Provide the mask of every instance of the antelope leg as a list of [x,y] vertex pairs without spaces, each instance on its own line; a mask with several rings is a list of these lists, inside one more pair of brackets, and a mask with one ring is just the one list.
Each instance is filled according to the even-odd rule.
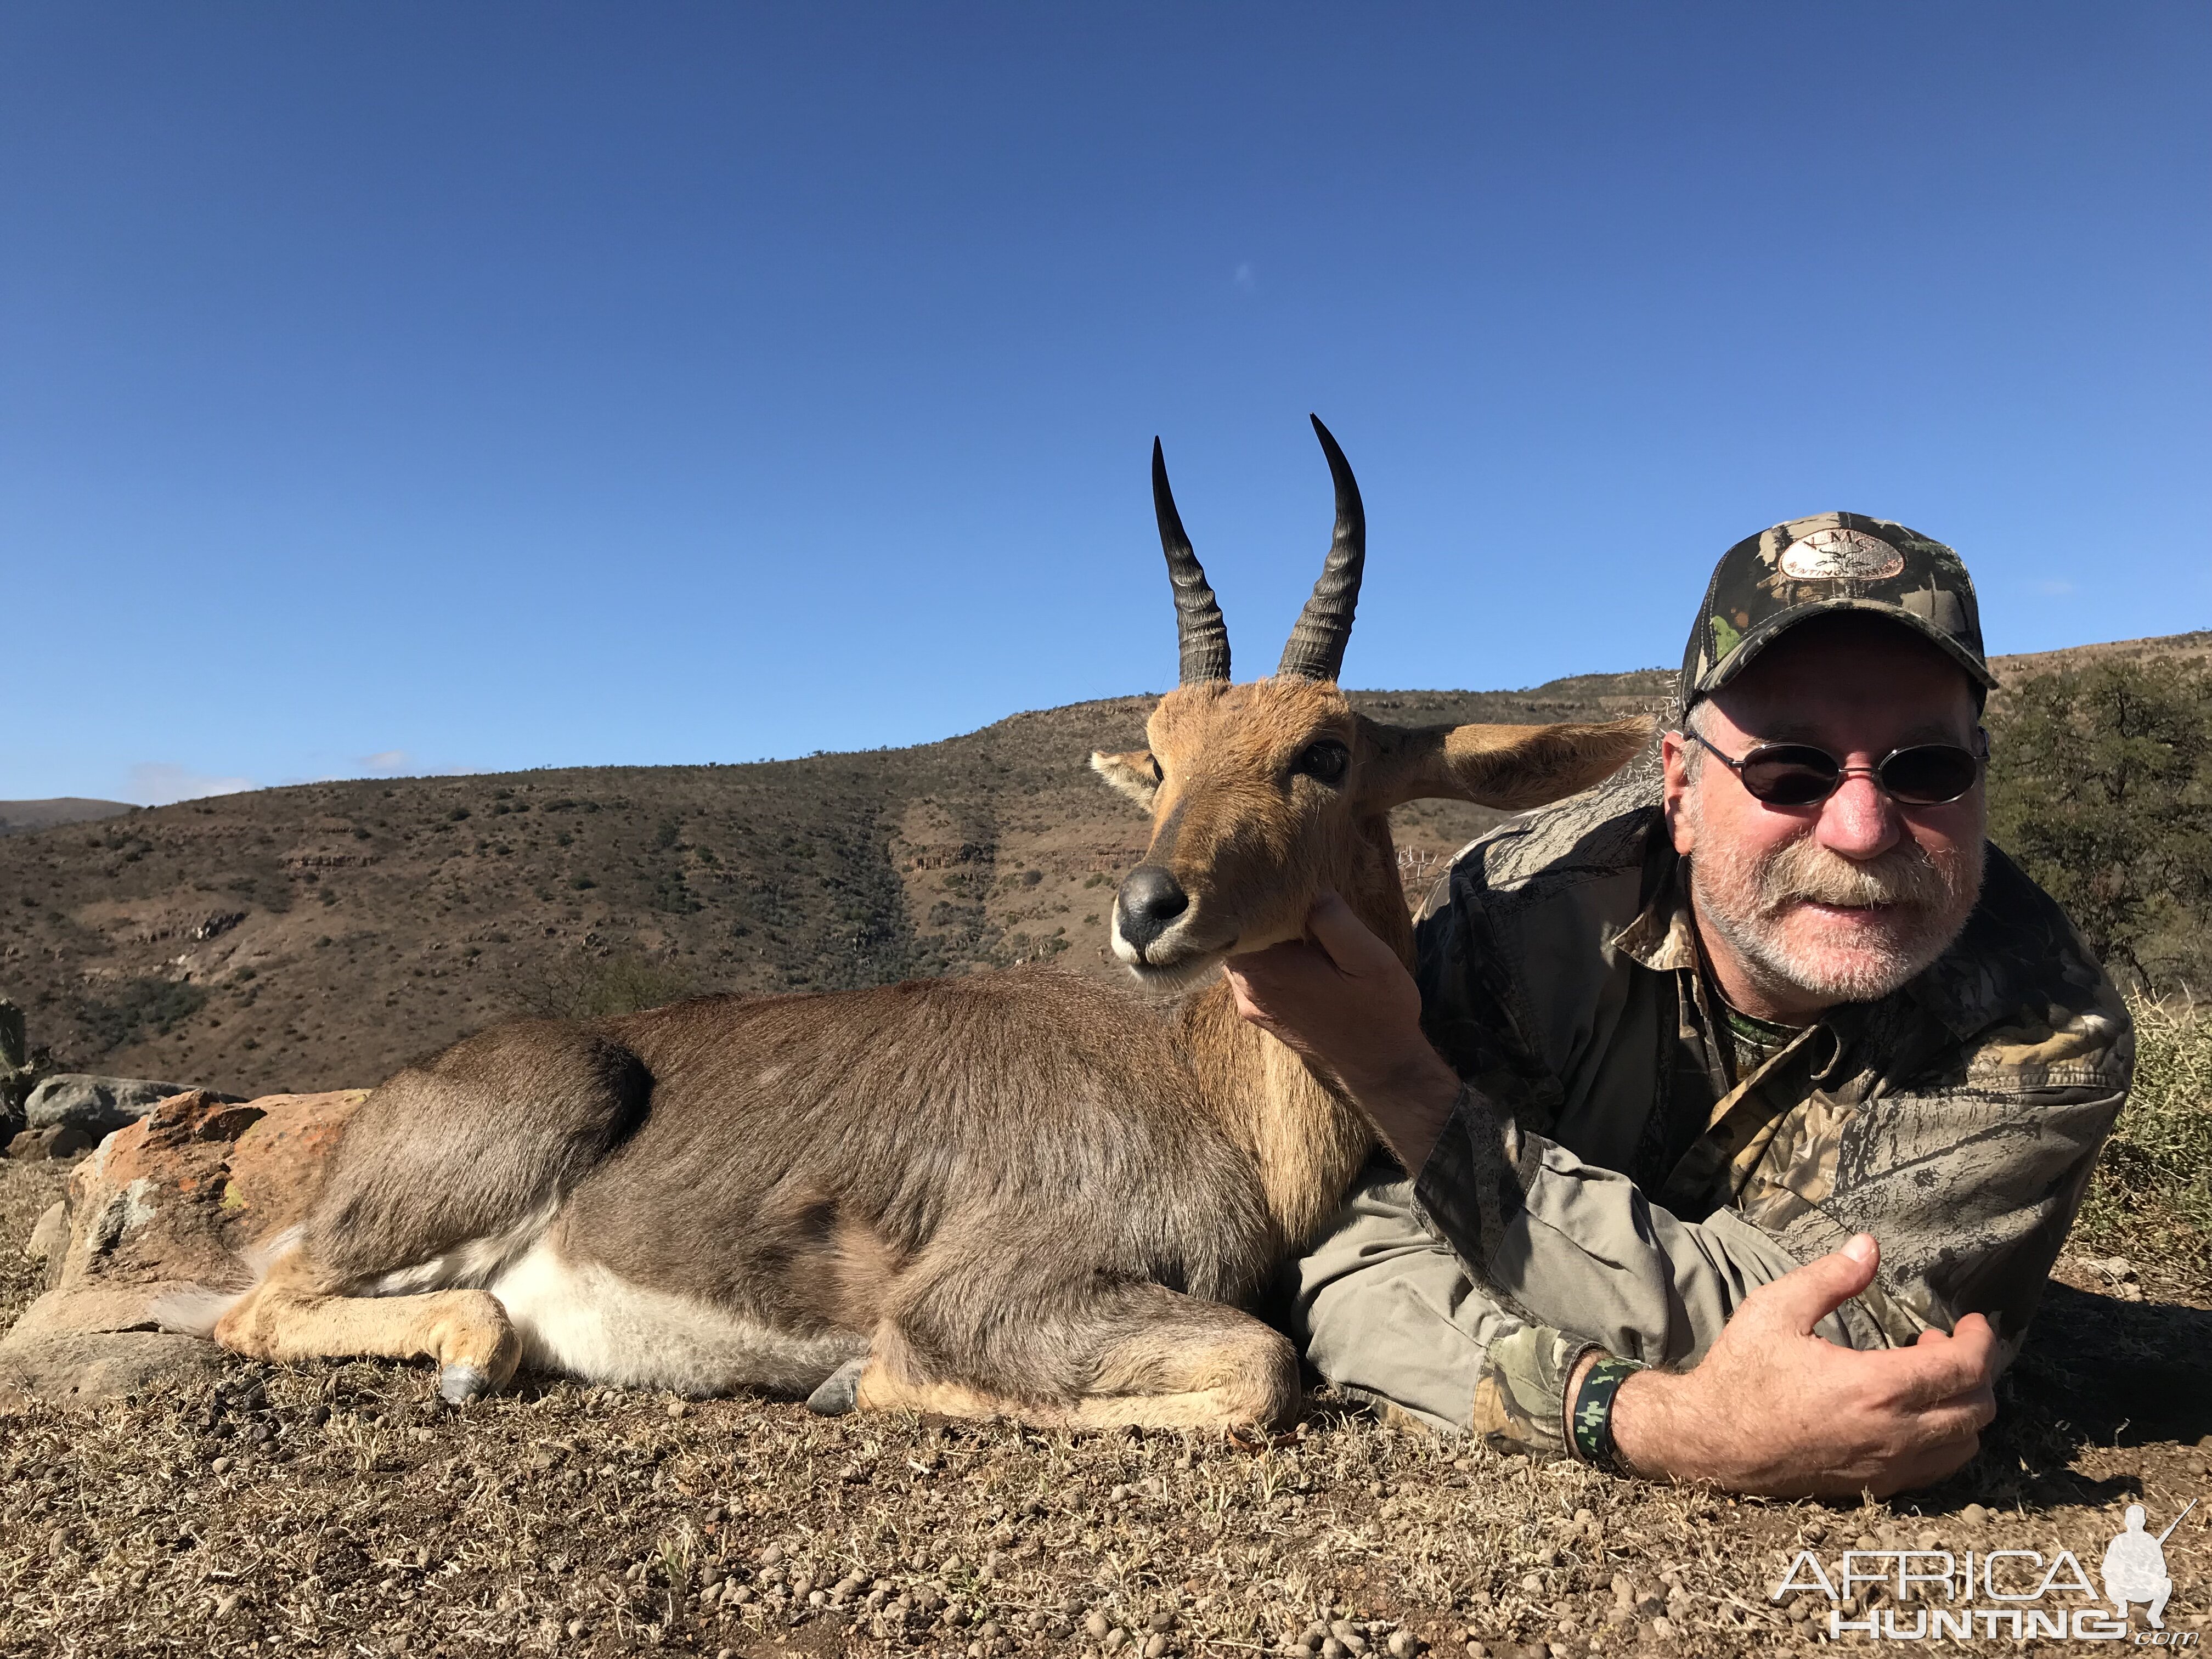
[[[1273,1425],[1294,1415],[1302,1396],[1297,1355],[1285,1338],[1251,1316],[1150,1284],[1115,1286],[1081,1309],[1036,1318],[1010,1348],[1003,1324],[976,1376],[959,1376],[921,1356],[943,1348],[942,1340],[924,1346],[895,1328],[879,1331],[854,1391],[860,1409],[910,1409],[963,1418],[1007,1416],[1042,1427],[1222,1427]],[[1046,1392],[1054,1364],[1081,1368],[1074,1388]]]
[[505,1310],[496,1297],[482,1290],[458,1290],[390,1297],[346,1297],[323,1292],[297,1251],[282,1259],[216,1326],[214,1336],[220,1346],[248,1357],[273,1361],[372,1355],[396,1358],[431,1358],[441,1365],[440,1394],[456,1405],[506,1383],[514,1372],[520,1348]]

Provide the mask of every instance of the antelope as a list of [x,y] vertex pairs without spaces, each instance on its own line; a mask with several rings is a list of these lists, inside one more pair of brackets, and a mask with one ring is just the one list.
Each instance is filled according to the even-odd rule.
[[1300,1404],[1298,1358],[1287,1339],[1247,1310],[1279,1262],[1316,1237],[1376,1141],[1339,1087],[1237,1015],[1219,967],[1226,957],[1299,938],[1316,894],[1332,886],[1408,962],[1413,945],[1386,814],[1410,799],[1445,796],[1523,810],[1606,777],[1645,743],[1647,722],[1391,728],[1355,713],[1336,684],[1364,569],[1364,513],[1351,467],[1316,417],[1335,492],[1335,530],[1322,573],[1271,678],[1232,684],[1224,617],[1178,515],[1157,440],[1152,492],[1177,610],[1181,680],[1149,715],[1146,750],[1091,757],[1096,772],[1152,815],[1150,848],[1116,891],[1111,948],[1150,998],[1041,965],[830,994],[705,997],[617,1018],[509,1023],[472,1036],[385,1082],[349,1119],[304,1223],[266,1248],[260,1277],[241,1296],[210,1297],[194,1322],[231,1352],[271,1360],[361,1355],[434,1359],[442,1397],[457,1404],[507,1383],[520,1363],[602,1382],[708,1395],[745,1388],[806,1397],[820,1412],[904,1407],[1071,1427],[1271,1425]]

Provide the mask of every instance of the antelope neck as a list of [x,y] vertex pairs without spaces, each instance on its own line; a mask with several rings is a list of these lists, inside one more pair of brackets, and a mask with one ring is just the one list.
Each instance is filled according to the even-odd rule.
[[[1346,1190],[1375,1146],[1375,1133],[1364,1115],[1327,1078],[1316,1073],[1288,1046],[1237,1017],[1226,981],[1216,981],[1194,1000],[1194,1038],[1209,1027],[1217,1041],[1193,1041],[1193,1053],[1211,1060],[1204,1085],[1220,1118],[1257,1164],[1267,1207],[1289,1248],[1304,1247],[1337,1210]],[[1361,826],[1364,853],[1356,878],[1342,895],[1355,914],[1411,967],[1413,937],[1397,878],[1395,853],[1385,819]]]

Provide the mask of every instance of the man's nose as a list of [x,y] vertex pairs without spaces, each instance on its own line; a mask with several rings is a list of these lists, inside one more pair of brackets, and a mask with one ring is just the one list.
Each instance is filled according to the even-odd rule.
[[1817,835],[1820,844],[1844,857],[1863,862],[1878,857],[1897,843],[1904,828],[1895,804],[1869,775],[1848,775],[1824,805]]

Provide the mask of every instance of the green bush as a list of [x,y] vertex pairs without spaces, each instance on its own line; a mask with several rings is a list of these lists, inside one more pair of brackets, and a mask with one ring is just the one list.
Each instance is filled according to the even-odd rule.
[[2137,1039],[2136,1070],[2130,1096],[2104,1150],[2075,1229],[2075,1248],[2156,1261],[2169,1273],[2201,1283],[2212,1273],[2212,1018],[2179,999],[2131,999]]
[[167,1036],[177,1025],[192,1018],[208,1000],[208,992],[201,985],[151,976],[142,976],[119,982],[105,999],[84,999],[75,1010],[87,1033],[88,1053],[102,1056],[147,1037]]
[[2038,676],[2009,687],[1991,713],[1990,833],[2065,909],[2092,948],[2118,977],[2142,988],[2205,984],[2212,964],[2212,673],[2201,665],[2120,660]]
[[694,994],[698,988],[690,974],[674,963],[657,961],[635,951],[623,951],[605,957],[576,954],[550,967],[526,999],[531,1012],[546,1017],[566,1018],[609,1018],[659,1006]]

